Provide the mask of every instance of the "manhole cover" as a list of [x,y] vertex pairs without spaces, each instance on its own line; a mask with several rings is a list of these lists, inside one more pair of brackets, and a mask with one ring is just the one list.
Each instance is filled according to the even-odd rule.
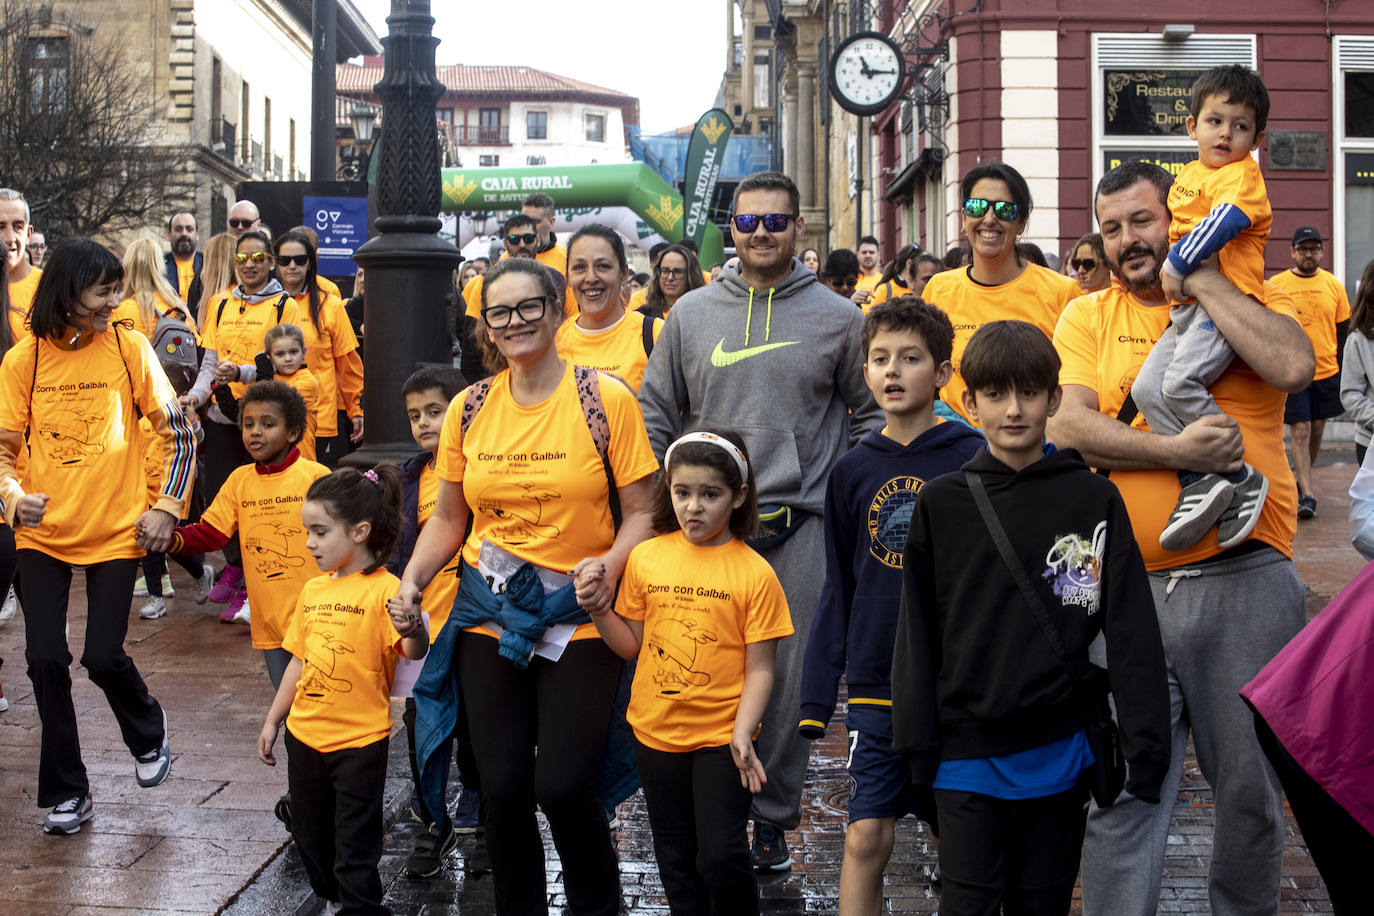
[[835,789],[820,797],[820,805],[830,812],[842,816],[848,816],[848,801],[851,793],[848,785]]

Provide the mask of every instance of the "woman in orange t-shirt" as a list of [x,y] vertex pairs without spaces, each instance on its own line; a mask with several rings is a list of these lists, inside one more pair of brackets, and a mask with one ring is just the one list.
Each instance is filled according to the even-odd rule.
[[[609,375],[574,369],[556,351],[555,335],[564,318],[563,297],[548,270],[529,258],[507,258],[491,268],[483,280],[479,336],[485,364],[498,371],[470,396],[485,392],[480,408],[450,409],[436,454],[438,498],[402,576],[397,602],[419,608],[422,590],[461,547],[464,565],[454,610],[435,643],[421,678],[431,677],[431,664],[455,666],[466,708],[481,784],[498,913],[543,912],[547,906],[544,853],[536,818],[536,804],[545,811],[562,864],[564,886],[572,912],[615,912],[620,903],[618,864],[596,784],[621,666],[585,614],[609,610],[631,548],[650,535],[651,476],[657,468],[633,391]],[[508,614],[502,597],[507,579],[527,587],[526,602],[541,588],[539,619],[568,621],[529,637],[479,624]],[[604,463],[589,431],[594,423],[605,437]],[[622,517],[617,531],[609,506],[614,485]],[[602,408],[589,421],[586,404],[598,388]],[[471,517],[472,534],[462,542]]]

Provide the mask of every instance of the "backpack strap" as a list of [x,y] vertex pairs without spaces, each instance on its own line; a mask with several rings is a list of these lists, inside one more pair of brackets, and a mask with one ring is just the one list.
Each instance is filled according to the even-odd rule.
[[651,356],[655,343],[653,333],[655,319],[645,316],[642,323],[642,343],[646,358]]
[[[610,431],[608,418],[601,394],[600,375],[595,369],[574,365],[574,380],[586,423],[602,463],[608,486],[608,503],[615,530],[619,530],[622,520],[622,514],[617,486],[609,458]],[[652,318],[646,324],[651,324]]]
[[216,325],[217,329],[222,320],[223,312],[229,299],[229,296],[225,296],[220,301],[216,313]]
[[283,292],[283,293],[276,303],[276,324],[281,324],[285,306],[289,297],[287,293]]

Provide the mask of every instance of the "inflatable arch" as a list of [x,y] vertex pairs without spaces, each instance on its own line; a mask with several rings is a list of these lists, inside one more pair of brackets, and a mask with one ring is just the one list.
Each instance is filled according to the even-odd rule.
[[[626,207],[640,218],[634,233],[626,232],[625,221],[610,218],[605,221],[647,249],[654,235],[671,242],[682,239],[684,207],[682,196],[644,162],[555,167],[444,169],[442,173],[442,211],[447,212],[518,210],[528,193],[545,192],[559,205],[559,231],[584,220],[562,220],[565,210],[585,218],[585,212],[604,207],[609,218],[617,207]],[[724,239],[718,227],[708,223],[700,254],[701,263],[706,266],[724,259]]]

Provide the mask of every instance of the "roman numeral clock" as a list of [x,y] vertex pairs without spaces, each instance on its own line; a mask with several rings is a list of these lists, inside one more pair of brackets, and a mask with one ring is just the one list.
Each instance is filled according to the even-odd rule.
[[904,57],[899,46],[886,35],[875,31],[864,31],[853,34],[840,43],[832,59],[830,69],[830,83],[832,94],[838,104],[847,111],[862,116],[873,115],[888,107],[901,93],[905,79]]

